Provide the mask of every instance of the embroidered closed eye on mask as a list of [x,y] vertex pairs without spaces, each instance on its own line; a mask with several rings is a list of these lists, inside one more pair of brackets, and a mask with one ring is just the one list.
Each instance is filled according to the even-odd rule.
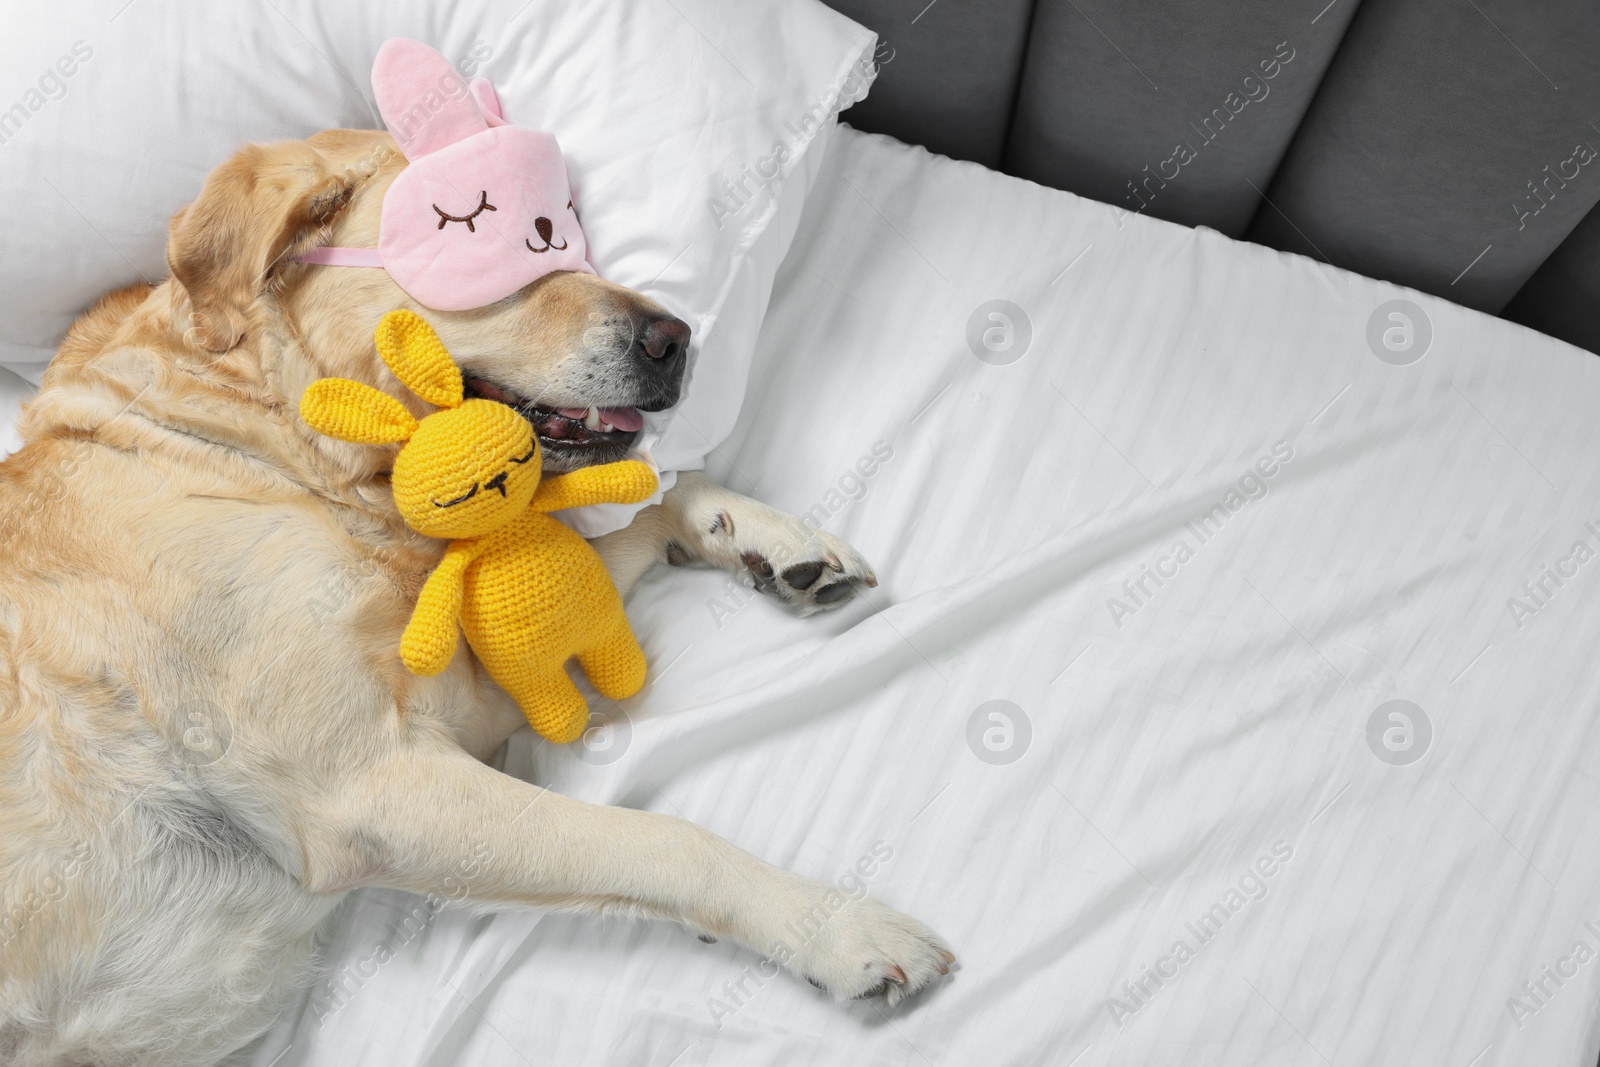
[[373,63],[372,81],[380,112],[408,163],[384,195],[377,249],[322,246],[298,256],[302,263],[383,268],[419,304],[440,311],[466,310],[492,304],[555,270],[595,273],[587,260],[586,242],[574,207],[564,160],[553,134],[507,125],[493,86],[481,77],[468,84],[442,55],[418,41],[397,37],[382,44]]

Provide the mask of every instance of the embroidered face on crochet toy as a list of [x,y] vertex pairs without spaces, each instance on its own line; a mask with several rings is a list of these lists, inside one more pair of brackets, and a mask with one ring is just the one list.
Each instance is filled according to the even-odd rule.
[[476,78],[469,86],[442,55],[418,41],[398,37],[384,42],[375,58],[371,79],[381,115],[409,163],[384,194],[377,249],[318,247],[298,257],[303,262],[348,266],[381,266],[416,301],[437,311],[466,310],[492,304],[554,270],[595,273],[587,261],[586,242],[574,208],[564,159],[552,133],[506,125],[495,90],[486,79]]
[[397,378],[422,399],[442,409],[418,421],[396,399],[370,386],[345,379],[322,379],[310,385],[300,406],[308,424],[322,433],[344,440],[372,444],[405,442],[395,460],[392,475],[394,499],[403,519],[418,533],[443,539],[479,537],[503,526],[527,511],[541,480],[541,452],[529,422],[509,406],[485,399],[464,399],[461,373],[430,326],[413,312],[397,311],[385,316],[376,333],[378,352]]

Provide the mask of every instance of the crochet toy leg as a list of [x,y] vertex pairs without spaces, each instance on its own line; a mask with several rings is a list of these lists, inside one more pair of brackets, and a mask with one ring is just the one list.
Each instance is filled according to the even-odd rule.
[[588,722],[589,710],[585,699],[560,664],[547,673],[530,672],[512,684],[501,684],[519,705],[535,731],[553,743],[567,744],[581,737]]
[[618,700],[635,695],[644,686],[647,670],[646,659],[625,619],[619,616],[617,625],[602,639],[578,656],[580,664],[597,691],[609,699]]

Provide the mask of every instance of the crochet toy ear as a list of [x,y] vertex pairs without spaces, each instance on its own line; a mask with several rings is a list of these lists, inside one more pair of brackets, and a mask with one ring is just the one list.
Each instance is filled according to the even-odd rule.
[[375,343],[380,356],[398,378],[424,401],[439,407],[456,407],[462,403],[464,392],[462,374],[431,326],[417,314],[408,310],[396,310],[386,314],[375,331]]
[[418,423],[398,400],[370,386],[347,379],[328,378],[315,381],[302,396],[300,410],[303,420],[319,433],[345,441],[368,444],[393,443],[408,440],[418,427]]
[[392,38],[379,48],[372,67],[372,84],[380,112],[390,133],[395,137],[407,159],[413,161],[489,128],[465,80],[441,54],[420,42],[405,38]]

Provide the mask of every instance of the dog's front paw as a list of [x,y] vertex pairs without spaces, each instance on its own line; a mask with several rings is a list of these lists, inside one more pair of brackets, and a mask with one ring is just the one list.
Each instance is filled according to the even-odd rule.
[[868,897],[846,901],[834,911],[825,905],[813,908],[795,927],[806,932],[787,964],[814,985],[843,999],[861,999],[883,995],[889,1006],[924,989],[942,975],[948,974],[955,957],[943,940],[925,925]]
[[[835,607],[852,599],[858,587],[875,588],[877,580],[865,558],[845,541],[783,513],[775,511],[776,522],[770,522],[766,537],[739,545],[739,558],[755,588],[795,605],[803,615]],[[782,529],[792,523],[795,529]]]
[[684,528],[666,548],[669,563],[706,562],[735,572],[756,589],[793,605],[804,614],[835,607],[850,600],[859,588],[873,588],[878,581],[866,559],[844,540],[810,525],[792,515],[719,488],[714,495],[702,489],[702,479],[687,485],[700,494],[684,512]]

